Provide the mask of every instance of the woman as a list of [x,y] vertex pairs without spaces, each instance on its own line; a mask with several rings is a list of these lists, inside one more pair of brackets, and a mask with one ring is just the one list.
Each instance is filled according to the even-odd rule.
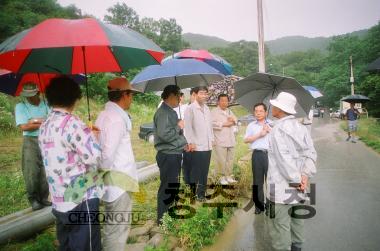
[[101,179],[98,172],[98,165],[101,154],[98,142],[91,130],[77,117],[72,114],[75,104],[81,97],[81,91],[77,83],[67,77],[59,77],[51,80],[50,84],[46,89],[46,98],[52,109],[45,122],[40,127],[39,142],[53,206],[53,213],[56,218],[57,237],[59,242],[59,250],[101,250],[100,229],[99,223],[93,222],[93,218],[89,217],[89,213],[97,215],[99,208],[99,202],[101,187],[98,183]]

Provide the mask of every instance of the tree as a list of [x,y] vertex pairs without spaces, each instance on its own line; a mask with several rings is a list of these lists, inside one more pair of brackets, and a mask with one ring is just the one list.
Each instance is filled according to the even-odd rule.
[[128,7],[125,3],[119,4],[121,3],[118,3],[113,6],[107,9],[107,11],[111,14],[109,15],[105,15],[104,17],[104,21],[109,22],[116,25],[125,26],[137,31],[141,30],[140,29],[140,25],[139,16],[136,11],[132,8]]

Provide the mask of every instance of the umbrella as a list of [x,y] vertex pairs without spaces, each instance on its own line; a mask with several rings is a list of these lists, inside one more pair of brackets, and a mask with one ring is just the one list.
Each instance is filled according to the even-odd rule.
[[367,69],[367,71],[371,72],[380,73],[380,57],[368,65],[366,69]]
[[355,95],[349,95],[345,97],[344,97],[340,100],[343,101],[351,103],[361,103],[366,102],[371,100],[367,97],[363,95],[359,95],[357,94]]
[[182,89],[197,86],[206,86],[216,81],[223,79],[223,75],[215,69],[204,62],[192,59],[170,59],[162,63],[162,65],[153,65],[147,67],[142,71],[131,81],[134,88],[143,92],[155,91],[159,91],[163,90],[165,86],[172,84],[177,85]]
[[305,90],[309,91],[310,93],[315,99],[323,96],[323,95],[318,89],[313,86],[303,86]]
[[166,58],[163,60],[167,60],[171,58],[183,59],[188,58],[195,59],[203,61],[209,65],[213,67],[223,74],[226,75],[231,75],[233,72],[231,64],[230,64],[225,60],[221,57],[217,55],[211,53],[206,50],[200,50],[186,49],[173,55]]
[[269,103],[269,99],[275,98],[280,92],[284,91],[293,94],[297,99],[296,112],[295,117],[302,117],[307,116],[311,107],[314,103],[314,99],[309,92],[304,89],[294,78],[281,76],[265,73],[255,73],[235,83],[235,98],[237,102],[249,110],[251,110],[255,104],[260,102]]
[[[60,75],[61,74],[47,73],[36,73],[16,74],[11,72],[7,70],[0,69],[0,92],[10,95],[15,96],[19,96],[20,92],[22,91],[22,87],[25,83],[32,82],[37,84],[41,92],[44,92],[46,87],[50,82],[51,79]],[[85,76],[81,74],[76,75],[70,75],[70,77],[74,79],[77,83],[82,84],[85,80]]]
[[[53,73],[70,74],[104,72],[123,72],[133,68],[142,67],[153,64],[159,64],[163,57],[164,53],[161,48],[145,37],[129,28],[125,28],[115,25],[103,23],[93,18],[86,18],[73,20],[65,19],[48,19],[33,27],[23,31],[9,38],[0,44],[0,68],[8,69],[16,73]],[[87,90],[87,103],[89,103],[88,96],[88,87]],[[88,110],[90,120],[90,111]]]

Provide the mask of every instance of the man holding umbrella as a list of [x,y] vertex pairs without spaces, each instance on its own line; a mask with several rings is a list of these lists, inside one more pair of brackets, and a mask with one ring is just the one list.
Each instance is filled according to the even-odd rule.
[[[180,181],[179,180],[182,158],[182,154],[185,149],[188,150],[186,140],[183,134],[183,130],[184,126],[183,121],[178,119],[177,114],[174,109],[179,105],[180,93],[179,87],[175,85],[169,85],[164,88],[163,92],[161,95],[163,102],[156,112],[154,116],[155,140],[154,145],[157,151],[156,159],[160,172],[160,186],[157,195],[157,224],[161,224],[162,218],[165,212],[167,212],[172,203],[173,203],[179,188]],[[172,193],[167,191],[169,190],[174,192]]]
[[304,242],[303,233],[304,220],[293,215],[297,205],[303,208],[303,204],[306,199],[305,192],[307,188],[309,178],[313,176],[316,172],[315,164],[317,155],[313,145],[313,142],[305,126],[298,122],[294,115],[296,112],[295,107],[297,102],[296,98],[292,94],[285,92],[281,92],[275,99],[269,100],[272,107],[272,114],[277,120],[269,135],[269,141],[268,158],[269,162],[267,180],[267,196],[269,203],[269,209],[266,213],[270,215],[269,226],[269,232],[272,243],[272,247],[276,250],[289,250],[290,245],[292,251],[300,251]]
[[48,113],[48,108],[45,102],[40,99],[38,86],[34,83],[25,83],[20,94],[25,100],[17,104],[15,108],[16,125],[23,131],[22,163],[22,172],[24,177],[28,199],[31,205],[33,210],[39,210],[45,206],[49,206],[52,204],[48,200],[49,191],[44,168],[42,161],[41,153],[38,144],[38,135],[41,124],[45,119]]
[[346,118],[348,122],[348,136],[346,140],[347,141],[351,140],[352,143],[356,143],[356,139],[355,135],[357,130],[357,122],[358,115],[360,115],[359,111],[355,108],[355,103],[350,103],[350,107],[346,112]]

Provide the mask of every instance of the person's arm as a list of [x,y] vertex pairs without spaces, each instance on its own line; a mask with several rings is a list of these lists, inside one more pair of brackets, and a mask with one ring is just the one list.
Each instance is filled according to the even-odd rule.
[[193,115],[192,106],[190,106],[186,109],[185,114],[184,120],[185,128],[184,126],[186,141],[187,139],[188,144],[194,144],[194,136],[192,124],[193,119]]
[[90,128],[77,118],[71,118],[71,122],[67,125],[70,128],[68,132],[73,136],[70,142],[68,142],[69,147],[74,151],[77,152],[80,157],[82,163],[83,163],[92,167],[90,168],[97,169],[101,158],[101,149],[100,145],[95,137],[92,132]]
[[253,127],[248,126],[246,132],[244,139],[244,143],[252,143],[258,139],[259,139],[267,135],[268,132],[263,129],[256,133]]
[[215,130],[222,130],[224,122],[223,124],[223,122],[218,120],[219,118],[218,113],[215,108],[214,110],[211,111],[212,124],[212,128]]
[[102,151],[101,156],[102,154],[102,168],[107,169],[111,168],[113,164],[116,151],[120,143],[123,134],[123,130],[125,130],[125,125],[123,121],[118,121],[114,122],[109,119],[105,119],[101,129],[100,127],[100,139]]
[[176,140],[178,138],[180,129],[178,125],[177,124],[174,128],[171,124],[169,120],[169,115],[167,112],[163,112],[156,116],[155,126],[156,128],[156,136],[167,142],[172,142]]
[[34,131],[38,129],[39,129],[40,125],[41,125],[42,121],[38,119],[29,119],[27,115],[27,111],[25,108],[25,104],[21,103],[20,103],[16,105],[15,110],[15,114],[16,126],[17,126],[23,131]]

